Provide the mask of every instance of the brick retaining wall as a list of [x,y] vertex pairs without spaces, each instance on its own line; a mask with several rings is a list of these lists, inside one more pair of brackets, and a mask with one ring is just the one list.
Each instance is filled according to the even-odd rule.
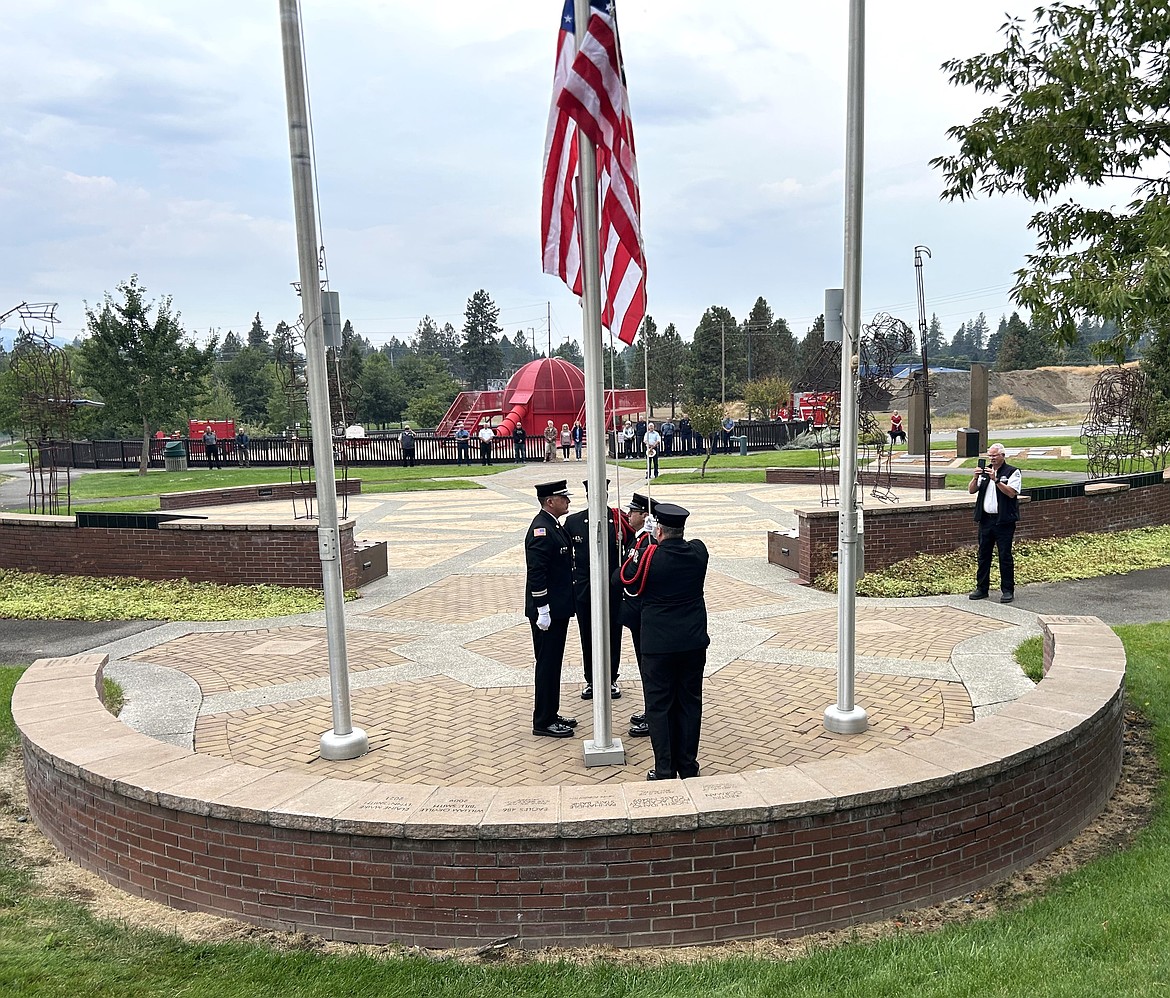
[[1044,618],[1047,677],[1037,688],[991,717],[860,756],[688,781],[573,787],[445,788],[341,780],[244,766],[157,742],[121,725],[96,700],[105,657],[41,660],[26,672],[13,695],[13,713],[22,738],[31,813],[46,835],[71,859],[127,891],[180,908],[233,916],[263,926],[354,941],[439,947],[474,944],[517,933],[521,945],[679,945],[814,931],[849,925],[973,890],[1036,860],[1077,833],[1100,811],[1116,784],[1122,760],[1124,651],[1115,635],[1094,618]]
[[[1021,518],[1015,537],[1019,540],[1069,536],[1081,532],[1104,532],[1170,523],[1170,480],[1135,488],[1106,484],[1085,486],[1085,494],[1030,502],[1026,492],[1021,498]],[[950,493],[930,503],[867,504],[864,513],[864,553],[866,570],[877,570],[918,554],[942,554],[976,543],[978,530],[973,520],[974,496]],[[799,523],[800,555],[799,580],[809,583],[822,573],[835,570],[838,541],[838,514],[835,508],[795,509]]]
[[[192,508],[310,497],[316,498],[316,481],[307,483],[274,483],[245,486],[238,486],[160,494],[160,510]],[[361,494],[361,479],[337,479],[337,496]]]
[[[0,515],[0,567],[50,574],[133,577],[151,579],[185,579],[226,584],[268,584],[314,588],[323,587],[316,523],[276,524],[205,523],[198,521],[161,522],[157,529],[94,527],[78,528],[75,516]],[[345,588],[355,588],[385,574],[361,569],[366,562],[379,562],[368,550],[355,549],[353,520],[340,524],[340,544]]]

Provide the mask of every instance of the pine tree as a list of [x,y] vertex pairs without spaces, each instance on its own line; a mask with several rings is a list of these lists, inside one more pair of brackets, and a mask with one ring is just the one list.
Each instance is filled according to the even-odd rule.
[[670,322],[659,339],[656,359],[652,354],[652,382],[655,386],[657,397],[670,403],[672,418],[676,413],[677,409],[683,402],[687,369],[688,346],[681,338],[674,324]]
[[257,311],[248,334],[247,345],[262,352],[266,357],[271,356],[272,349],[267,332],[262,324],[260,315]]
[[499,310],[485,290],[481,289],[473,294],[466,305],[461,356],[469,383],[474,388],[486,390],[488,381],[500,375],[502,359],[498,339],[502,331],[498,324]]
[[[724,393],[724,343],[735,339],[736,321],[728,309],[721,306],[712,306],[705,311],[696,329],[692,341],[688,389],[690,398],[697,402],[714,400],[721,401]],[[731,378],[732,371],[727,371],[726,392],[728,397],[734,397],[734,385]]]

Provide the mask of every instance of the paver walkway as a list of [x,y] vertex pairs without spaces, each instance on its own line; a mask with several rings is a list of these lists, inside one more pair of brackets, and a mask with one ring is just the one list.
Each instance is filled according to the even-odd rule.
[[[482,492],[421,492],[352,498],[348,504],[360,537],[388,539],[390,574],[346,607],[353,721],[370,735],[370,753],[355,761],[325,762],[317,754],[319,736],[331,727],[327,648],[322,615],[238,625],[172,624],[110,644],[111,671],[128,689],[127,722],[149,731],[152,708],[182,681],[193,690],[184,736],[196,750],[237,761],[341,777],[446,785],[550,785],[642,780],[653,762],[649,740],[625,736],[629,717],[643,707],[628,631],[622,653],[622,697],[614,702],[613,728],[626,747],[627,765],[586,768],[581,743],[593,735],[593,704],[580,701],[582,662],[576,625],[570,625],[560,711],[580,719],[576,738],[559,740],[531,736],[532,654],[529,627],[523,616],[523,533],[536,510],[533,483],[584,470],[584,465],[520,468],[482,479]],[[689,507],[688,536],[703,537],[713,555],[706,589],[711,631],[700,758],[704,774],[728,773],[866,751],[970,720],[1029,688],[1009,652],[1023,637],[1036,632],[1033,615],[1020,606],[973,605],[954,597],[907,601],[858,601],[856,701],[869,712],[870,728],[862,735],[840,736],[825,731],[822,711],[836,699],[836,597],[798,586],[792,574],[766,562],[766,531],[795,525],[794,507],[820,504],[816,486],[670,485],[664,475],[653,494]],[[290,503],[207,508],[198,512],[222,521],[292,518]],[[646,484],[622,475],[622,500]]]

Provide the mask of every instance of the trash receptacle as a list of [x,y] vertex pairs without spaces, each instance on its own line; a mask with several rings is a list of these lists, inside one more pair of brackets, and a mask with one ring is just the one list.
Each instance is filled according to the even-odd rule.
[[746,435],[740,435],[738,438],[739,450],[740,456],[748,457],[748,446],[747,448],[748,439]]
[[956,447],[957,457],[977,457],[980,452],[980,430],[970,428],[963,428],[958,430]]
[[166,443],[163,450],[163,456],[166,471],[188,471],[187,452],[182,440],[173,440]]

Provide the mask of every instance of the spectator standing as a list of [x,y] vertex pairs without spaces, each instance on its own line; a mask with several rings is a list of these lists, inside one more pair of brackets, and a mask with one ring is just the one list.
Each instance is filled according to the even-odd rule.
[[1022,487],[1021,470],[1007,464],[1004,447],[997,443],[987,448],[991,467],[984,467],[982,459],[969,485],[969,493],[977,495],[974,518],[979,525],[976,588],[968,595],[971,600],[987,599],[990,587],[990,570],[993,548],[998,551],[1001,586],[1001,604],[1014,602],[1014,558],[1012,548],[1014,534],[1019,517],[1018,497]]
[[238,464],[242,467],[250,467],[250,455],[249,451],[250,443],[250,436],[242,426],[237,431],[235,439],[236,457]]
[[692,454],[692,429],[691,422],[687,416],[683,413],[678,426],[678,434],[681,448],[686,456]]
[[514,453],[514,461],[517,463],[526,463],[526,443],[527,435],[522,422],[517,422],[512,432],[512,437]]
[[491,426],[485,423],[481,427],[477,434],[479,441],[481,466],[490,466],[492,463],[492,443],[495,437],[495,433]]
[[572,428],[571,434],[575,452],[575,457],[577,461],[582,461],[582,451],[584,439],[584,431],[579,421],[575,421]]
[[662,453],[666,456],[671,456],[673,452],[674,439],[676,431],[676,424],[669,418],[659,426],[659,431],[663,439]]
[[403,467],[413,467],[415,464],[415,436],[409,424],[404,423],[400,436],[400,443],[402,451],[403,461]]
[[639,456],[644,455],[644,439],[647,429],[647,421],[643,418],[639,418],[635,428],[637,444],[637,452]]
[[561,674],[569,619],[574,615],[574,602],[569,538],[558,520],[569,511],[570,497],[565,480],[536,485],[536,492],[541,508],[531,524],[525,539],[526,582],[525,615],[530,623],[535,663],[535,692],[532,731],[534,735],[561,738],[571,737],[577,721],[559,714]]
[[701,725],[703,673],[710,639],[707,630],[707,615],[703,592],[709,557],[703,541],[683,539],[688,510],[673,504],[659,503],[655,510],[657,544],[645,552],[630,583],[622,582],[642,599],[641,624],[642,661],[645,678],[645,715],[655,756],[655,767],[646,774],[649,781],[699,776],[697,756]]
[[456,442],[457,454],[457,466],[465,463],[470,466],[470,432],[465,425],[461,425],[454,431],[454,437]]
[[904,444],[907,438],[903,426],[903,422],[898,410],[894,410],[891,415],[891,419],[889,433],[891,445],[898,443],[899,437]]
[[547,422],[544,432],[545,444],[545,453],[544,460],[548,463],[556,463],[556,454],[557,432],[553,422],[550,418]]
[[648,422],[644,442],[647,464],[647,480],[657,478],[659,474],[659,452],[662,445],[662,436],[655,427],[654,422]]
[[572,442],[572,438],[571,431],[568,424],[564,422],[560,431],[559,440],[562,452],[562,459],[567,462],[569,458],[569,452]]
[[214,429],[210,426],[207,426],[202,436],[202,439],[207,457],[209,470],[215,468],[222,469],[222,463],[220,459],[218,440]]
[[628,458],[633,458],[636,439],[636,432],[635,428],[631,422],[627,420],[622,431],[622,435],[623,457]]

